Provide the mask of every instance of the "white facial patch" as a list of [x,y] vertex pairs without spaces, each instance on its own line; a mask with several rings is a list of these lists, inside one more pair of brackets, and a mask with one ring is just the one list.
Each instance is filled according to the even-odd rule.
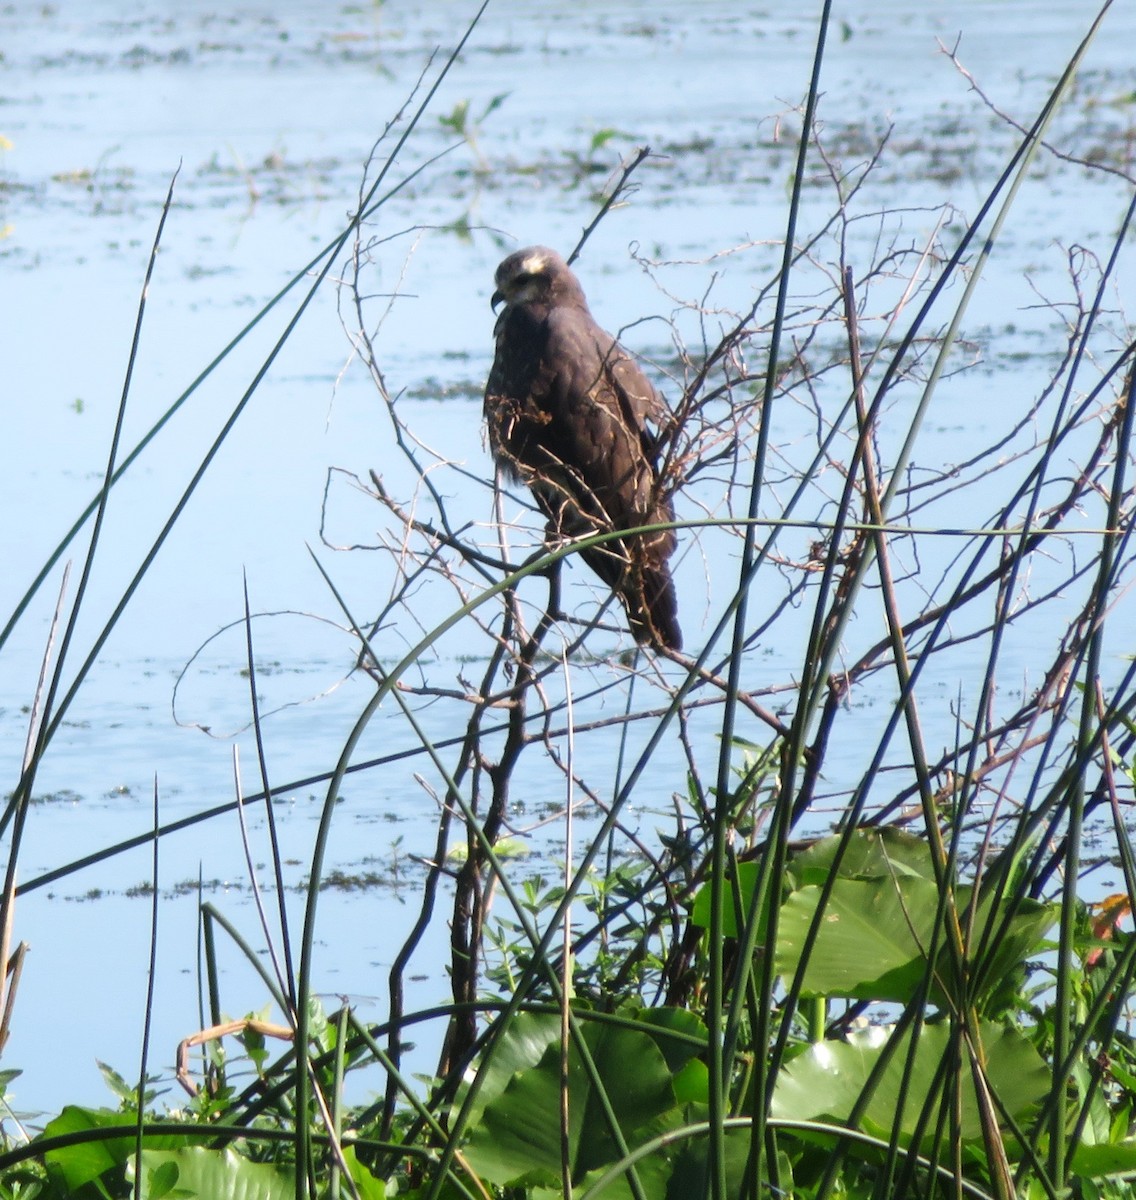
[[522,261],[521,268],[521,273],[528,274],[540,274],[547,268],[547,262],[544,256],[540,254],[531,254]]

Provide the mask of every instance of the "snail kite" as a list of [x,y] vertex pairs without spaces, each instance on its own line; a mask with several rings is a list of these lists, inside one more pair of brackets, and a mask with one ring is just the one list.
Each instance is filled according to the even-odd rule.
[[[659,480],[659,439],[646,422],[666,430],[671,418],[667,408],[635,362],[592,318],[579,282],[559,253],[543,247],[530,247],[508,256],[497,269],[492,307],[505,303],[495,327],[496,353],[485,392],[485,413],[492,456],[507,478],[527,485],[547,519],[551,540],[673,521],[673,507]],[[635,640],[659,648],[681,648],[675,591],[667,562],[675,548],[675,534],[668,530],[625,536],[581,551],[584,561],[622,601]]]

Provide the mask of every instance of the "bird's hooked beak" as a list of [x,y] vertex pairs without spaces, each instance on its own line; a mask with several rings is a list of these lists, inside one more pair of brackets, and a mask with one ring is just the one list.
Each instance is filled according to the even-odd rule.
[[495,314],[498,305],[504,302],[505,298],[503,292],[499,289],[495,290],[491,298],[491,309]]

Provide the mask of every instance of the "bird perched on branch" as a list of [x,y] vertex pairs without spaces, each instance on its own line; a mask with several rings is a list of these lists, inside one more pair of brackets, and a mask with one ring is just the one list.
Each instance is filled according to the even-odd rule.
[[[492,456],[509,480],[526,483],[548,520],[549,539],[558,540],[673,521],[675,512],[659,475],[660,438],[646,423],[665,433],[671,422],[670,412],[636,363],[593,319],[578,280],[559,253],[544,247],[530,247],[510,255],[497,267],[492,307],[505,303],[495,327],[496,352],[485,393],[485,413]],[[677,543],[672,530],[625,535],[582,551],[583,560],[622,602],[635,640],[659,648],[681,649],[675,591],[668,563]]]

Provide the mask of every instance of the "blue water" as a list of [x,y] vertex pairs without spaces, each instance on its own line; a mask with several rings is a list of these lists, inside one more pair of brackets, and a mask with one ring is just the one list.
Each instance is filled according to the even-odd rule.
[[[469,4],[341,6],[283,3],[220,14],[215,6],[74,2],[0,10],[0,261],[3,265],[0,614],[5,616],[100,485],[147,259],[167,187],[179,173],[147,307],[122,442],[130,448],[243,325],[338,235],[357,203],[367,152],[405,101],[412,112],[472,12]],[[569,250],[598,207],[595,195],[637,145],[652,146],[631,197],[599,226],[578,266],[598,318],[653,361],[668,395],[678,394],[677,340],[696,357],[776,270],[815,18],[795,5],[582,2],[562,10],[493,2],[389,177],[396,182],[443,151],[368,227],[367,318],[399,416],[424,442],[423,457],[465,467],[436,473],[455,511],[490,530],[489,465],[480,430],[480,392],[492,352],[492,268],[508,249],[538,241]],[[245,793],[259,789],[244,666],[242,578],[248,577],[266,743],[290,885],[302,884],[325,789],[288,784],[331,769],[374,684],[351,670],[357,649],[308,549],[313,548],[360,621],[370,620],[398,582],[378,506],[350,483],[374,468],[406,503],[412,487],[375,384],[354,356],[334,282],[347,266],[341,254],[197,490],[103,650],[44,760],[19,864],[22,883],[149,827],[155,780],[164,821],[232,800],[235,744]],[[940,52],[961,34],[960,56],[997,106],[1030,121],[1089,21],[1088,6],[955,0],[926,9],[896,3],[843,5],[826,60],[822,114],[836,173],[855,172],[891,123],[892,149],[856,199],[848,255],[861,272],[884,248],[924,245],[947,202],[972,215],[1016,141]],[[127,891],[151,877],[148,848],[34,889],[17,906],[15,936],[33,944],[3,1065],[25,1068],[12,1091],[21,1110],[107,1098],[94,1059],[137,1070],[150,905]],[[942,387],[920,455],[934,467],[962,460],[1016,419],[1055,363],[1062,337],[1040,300],[1068,297],[1066,247],[1076,242],[1103,256],[1127,199],[1125,182],[1047,160],[1036,167],[968,315],[961,357],[985,361]],[[321,897],[316,988],[381,1020],[387,969],[417,911],[415,884],[433,844],[438,781],[421,757],[348,778],[333,827],[329,866],[356,873],[399,869],[400,885]],[[193,396],[114,493],[64,681],[70,680],[219,430],[296,310],[301,285]],[[169,1068],[176,1042],[197,1028],[195,894],[175,888],[204,876],[211,897],[260,945],[236,818],[229,814],[163,841],[155,1069]],[[1121,5],[1087,63],[1075,103],[1056,130],[1087,157],[1131,138],[1135,15]],[[14,785],[60,574],[56,569],[0,656],[0,768]],[[710,531],[685,538],[678,578],[688,645],[697,648],[733,590],[737,541]],[[687,761],[673,736],[654,757],[628,822],[647,838],[667,825],[672,793],[684,791]],[[808,615],[789,609],[747,666],[753,690],[785,685],[800,660]],[[375,643],[389,666],[453,608],[453,593],[426,588]],[[813,454],[817,416],[844,396],[785,402],[777,423],[778,463],[789,474]],[[532,752],[515,786],[517,827],[529,827],[565,800],[564,776]],[[855,696],[831,762],[846,769],[833,794],[853,783],[887,688]],[[429,680],[455,692],[477,677],[488,644],[463,626],[440,643]],[[984,647],[964,647],[933,684],[930,725],[949,741],[955,695],[976,688]],[[754,600],[753,621],[772,613],[814,535],[790,532]],[[357,761],[414,746],[413,735],[389,701],[363,736]],[[418,958],[415,1004],[445,998],[444,929],[437,929]],[[609,797],[617,742],[611,734],[578,740],[582,773]],[[626,678],[603,667],[579,674],[573,686],[613,685],[576,713],[583,720],[622,711]],[[261,984],[228,954],[224,997],[233,1016],[262,1006]],[[817,230],[835,209],[832,178],[814,158],[801,229]],[[1029,692],[1044,665],[1027,636],[1008,650],[1006,690]],[[802,310],[836,275],[834,242],[819,244],[795,303]],[[460,733],[469,707],[442,701],[418,706],[431,738]],[[980,525],[990,516],[982,501],[921,512],[920,524]],[[875,601],[864,599],[856,650],[882,636]],[[706,482],[679,515],[696,518],[725,499]],[[865,316],[894,304],[903,282],[877,281]],[[531,838],[544,863],[558,855],[559,827],[542,826]],[[475,122],[467,141],[439,121],[465,102]],[[712,777],[714,716],[695,719]],[[586,611],[595,594],[577,569],[569,595]],[[894,451],[909,393],[880,440]],[[256,862],[267,860],[263,818],[252,818]],[[1129,270],[1109,312],[1134,300]],[[73,596],[86,541],[71,546]]]

